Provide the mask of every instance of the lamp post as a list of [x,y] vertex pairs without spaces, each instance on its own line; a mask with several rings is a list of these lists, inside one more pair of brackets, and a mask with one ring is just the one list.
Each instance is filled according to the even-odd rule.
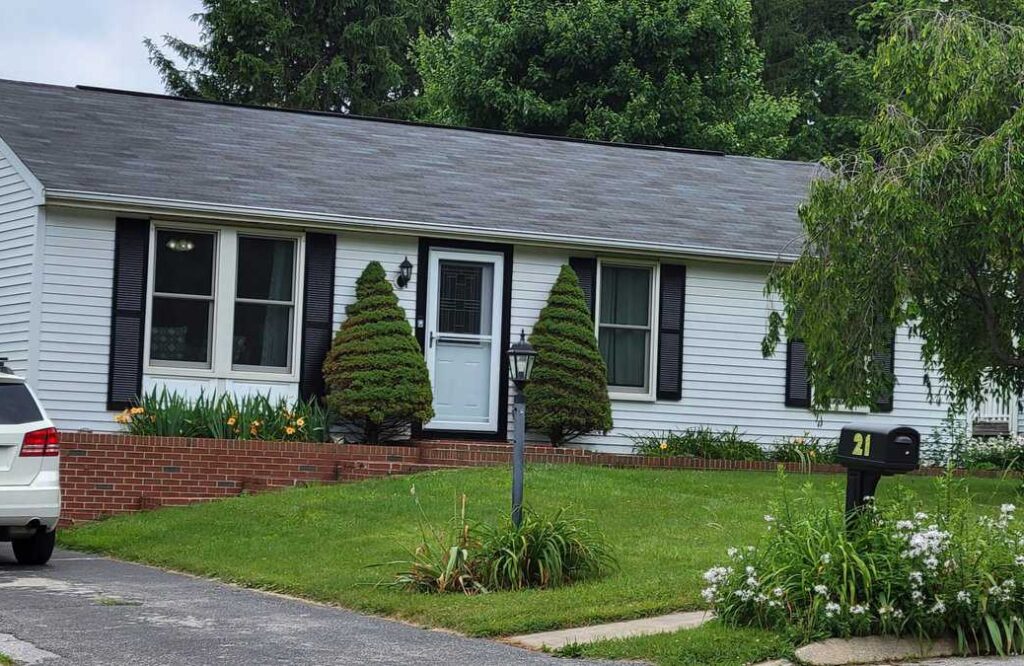
[[517,528],[521,525],[522,517],[525,453],[525,415],[526,403],[524,389],[530,378],[537,353],[526,340],[525,332],[521,330],[520,339],[508,349],[510,378],[516,389],[513,408],[514,430],[512,507],[512,521]]

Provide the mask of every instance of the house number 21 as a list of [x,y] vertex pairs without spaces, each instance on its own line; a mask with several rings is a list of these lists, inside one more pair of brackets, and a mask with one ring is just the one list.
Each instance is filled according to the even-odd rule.
[[855,433],[853,440],[855,445],[851,455],[869,457],[871,448],[871,434]]

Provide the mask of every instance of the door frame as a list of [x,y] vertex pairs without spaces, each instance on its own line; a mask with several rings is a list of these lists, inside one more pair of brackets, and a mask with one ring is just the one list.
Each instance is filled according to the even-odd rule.
[[415,333],[425,360],[427,352],[425,341],[430,255],[432,249],[466,250],[501,254],[503,266],[501,304],[501,320],[500,335],[495,335],[495,341],[499,343],[498,384],[498,405],[496,430],[452,430],[424,429],[420,423],[413,427],[413,438],[430,439],[457,439],[507,441],[509,383],[508,378],[508,361],[506,351],[509,347],[511,335],[511,304],[514,249],[512,245],[482,242],[420,237],[417,264]]

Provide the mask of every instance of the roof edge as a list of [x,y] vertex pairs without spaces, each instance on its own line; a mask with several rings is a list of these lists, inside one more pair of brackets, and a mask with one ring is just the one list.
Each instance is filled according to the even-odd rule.
[[68,205],[126,212],[220,220],[230,222],[268,223],[286,226],[317,226],[330,229],[419,236],[437,234],[460,238],[478,239],[482,236],[492,239],[540,246],[593,249],[610,249],[625,253],[643,253],[656,252],[663,255],[723,261],[761,263],[789,263],[797,258],[798,253],[789,254],[751,251],[734,251],[702,246],[682,246],[665,243],[564,235],[539,232],[516,232],[421,221],[365,217],[307,211],[297,211],[156,198],[120,194],[53,189],[46,191],[46,203],[52,205]]
[[20,158],[10,145],[5,142],[2,136],[0,136],[0,157],[6,158],[13,166],[15,170],[25,181],[30,189],[33,193],[33,203],[36,205],[42,205],[45,201],[45,188],[43,184]]
[[700,155],[716,157],[726,157],[730,155],[722,151],[655,144],[644,144],[598,140],[564,136],[530,133],[478,127],[449,125],[392,118],[293,108],[267,106],[179,96],[85,85],[75,85],[76,90],[189,103],[203,104],[233,108],[313,116],[319,116],[366,122],[374,122],[415,127],[484,134],[608,147]]

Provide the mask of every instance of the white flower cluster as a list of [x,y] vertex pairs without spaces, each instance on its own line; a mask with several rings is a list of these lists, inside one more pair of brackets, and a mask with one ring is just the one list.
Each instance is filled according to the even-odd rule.
[[945,531],[939,530],[937,525],[932,524],[923,530],[909,533],[906,537],[908,546],[903,553],[903,557],[912,558],[924,557],[923,563],[931,570],[938,566],[937,556],[945,550],[951,535]]
[[712,567],[703,574],[703,578],[708,585],[702,590],[701,595],[705,602],[712,603],[718,600],[718,589],[720,585],[726,582],[728,578],[733,572],[732,567]]

